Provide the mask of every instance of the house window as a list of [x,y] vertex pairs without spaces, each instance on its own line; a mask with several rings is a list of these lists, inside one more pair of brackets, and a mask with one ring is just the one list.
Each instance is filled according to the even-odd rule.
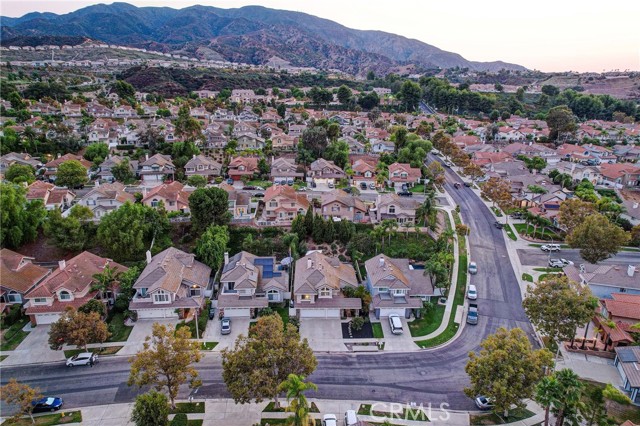
[[310,301],[311,299],[311,295],[305,294],[301,296],[301,300],[306,301]]
[[46,304],[47,300],[46,298],[34,298],[33,300],[34,304]]
[[234,291],[235,283],[236,282],[228,282],[227,285],[227,289],[230,291]]
[[278,301],[280,300],[279,293],[277,290],[271,290],[267,291],[267,297],[269,301]]
[[394,214],[396,213],[396,209],[394,205],[390,205],[392,206],[389,206],[388,211],[389,214]]
[[162,290],[154,294],[154,303],[166,303],[170,301],[170,297],[168,293]]
[[624,293],[628,291],[627,290],[626,288],[620,288],[619,291],[620,293]]
[[201,288],[198,286],[192,286],[190,289],[190,296],[193,297],[197,297],[201,296]]
[[156,199],[153,199],[151,203],[151,206],[155,208],[156,207],[158,207],[159,203],[160,202]]
[[146,288],[143,288],[139,289],[139,296],[143,298],[149,297],[148,296],[148,292],[147,294],[148,289]]
[[331,297],[331,289],[326,287],[323,288],[319,290],[319,297]]
[[20,294],[14,291],[10,291],[8,295],[8,302],[11,303],[20,303],[22,302],[22,298]]
[[389,288],[383,287],[382,287],[378,289],[378,292],[381,293],[389,293]]
[[71,300],[71,295],[69,292],[65,291],[61,291],[59,294],[59,299],[62,300]]

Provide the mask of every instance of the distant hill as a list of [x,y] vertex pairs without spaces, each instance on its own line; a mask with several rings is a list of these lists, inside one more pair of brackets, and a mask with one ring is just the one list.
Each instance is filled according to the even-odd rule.
[[1,43],[29,44],[39,37],[84,37],[109,43],[157,49],[167,52],[179,50],[198,56],[218,57],[231,61],[255,64],[263,64],[276,57],[295,66],[335,69],[361,75],[369,71],[384,73],[398,69],[420,69],[466,67],[472,70],[495,71],[502,69],[525,70],[523,66],[501,62],[478,62],[470,61],[455,53],[445,51],[417,40],[379,31],[364,31],[351,29],[329,20],[298,12],[278,10],[257,6],[249,6],[236,9],[223,9],[205,6],[194,6],[182,9],[162,7],[138,7],[125,3],[90,6],[65,15],[49,13],[30,13],[18,18],[1,18]]

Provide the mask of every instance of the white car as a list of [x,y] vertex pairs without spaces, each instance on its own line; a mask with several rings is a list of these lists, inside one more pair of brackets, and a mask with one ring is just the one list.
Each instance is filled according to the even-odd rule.
[[567,266],[575,264],[573,262],[563,258],[552,258],[550,259],[549,260],[549,267],[559,268],[563,268]]
[[66,366],[69,367],[87,365],[93,367],[94,364],[98,362],[98,355],[90,352],[86,352],[84,353],[80,353],[69,358],[66,362]]
[[469,273],[473,275],[477,273],[477,266],[476,262],[470,262],[469,265],[468,269]]
[[470,284],[468,288],[467,294],[467,298],[471,300],[476,300],[477,298],[477,290],[475,285],[471,284]]
[[559,252],[560,250],[561,249],[559,244],[545,244],[540,247],[542,251],[549,252]]
[[337,419],[336,415],[332,414],[325,414],[323,417],[322,422],[322,426],[337,426]]

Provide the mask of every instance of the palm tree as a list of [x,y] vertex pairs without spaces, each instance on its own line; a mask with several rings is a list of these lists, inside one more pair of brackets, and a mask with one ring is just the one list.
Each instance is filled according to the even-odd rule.
[[[371,235],[376,241],[379,237],[381,244],[380,242],[381,250],[384,244],[384,238],[386,234],[386,229],[380,225],[376,227],[371,231]],[[376,245],[378,245],[377,242]]]
[[550,408],[557,403],[561,395],[559,393],[559,384],[555,376],[544,376],[541,381],[537,385],[535,389],[534,400],[544,407],[545,411],[545,415],[544,426],[549,426],[549,420]]
[[294,413],[290,418],[293,422],[294,426],[309,426],[310,422],[309,415],[310,408],[304,392],[311,390],[317,390],[317,386],[311,382],[305,382],[305,377],[294,374],[289,374],[288,378],[278,386],[278,390],[286,393],[287,400],[289,404],[286,410]]
[[106,292],[113,292],[114,286],[119,282],[119,278],[122,272],[118,272],[118,267],[110,267],[107,263],[101,273],[95,274],[93,276],[94,282],[91,288],[92,291],[98,290],[100,294],[100,298],[104,300]]
[[452,229],[445,229],[441,234],[439,238],[440,239],[445,242],[445,252],[449,252],[449,244],[454,241],[455,231]]
[[576,420],[577,410],[584,385],[583,385],[578,376],[573,370],[565,368],[555,373],[555,375],[559,384],[562,397],[559,400],[554,414],[556,415],[556,426],[562,426],[564,422],[565,418],[571,418],[571,424],[575,424],[573,420]]

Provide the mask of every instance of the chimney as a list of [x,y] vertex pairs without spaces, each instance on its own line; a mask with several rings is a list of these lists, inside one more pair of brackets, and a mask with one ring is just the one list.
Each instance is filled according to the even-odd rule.
[[95,182],[95,187],[99,187],[100,185],[99,180],[98,178]]
[[639,207],[639,203],[638,202],[634,202],[632,206],[633,209],[637,209]]
[[145,159],[148,160],[149,158],[148,152],[146,155],[145,153]]
[[195,159],[196,157],[196,153],[195,155],[194,153],[192,158]]
[[383,257],[380,257],[379,260],[379,267],[384,267],[385,262]]
[[628,265],[627,274],[629,277],[633,277],[635,272],[635,267],[632,265]]
[[229,254],[228,252],[224,252],[224,265],[227,265],[229,262]]
[[309,269],[313,267],[313,260],[310,258],[308,258],[307,261],[307,269]]
[[146,263],[149,264],[151,263],[152,259],[151,253],[150,250],[147,250],[146,253]]
[[66,266],[66,261],[64,260],[60,260],[58,263],[60,271],[61,270],[65,270]]

